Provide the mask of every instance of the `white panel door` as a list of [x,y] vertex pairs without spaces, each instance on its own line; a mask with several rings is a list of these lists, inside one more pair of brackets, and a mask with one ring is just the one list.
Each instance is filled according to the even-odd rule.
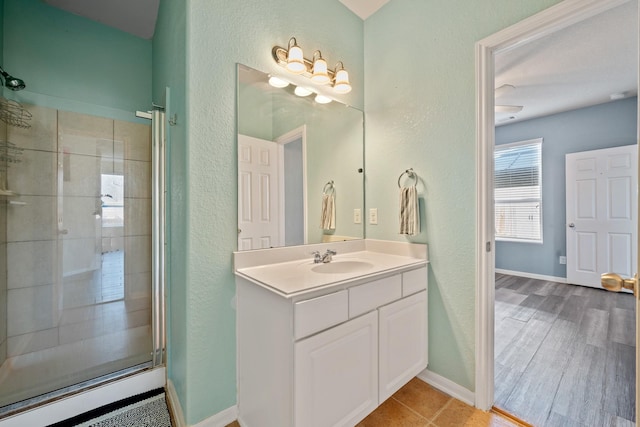
[[379,315],[379,401],[383,402],[419,373],[427,367],[427,351],[428,347],[427,336],[427,290],[423,291],[380,308]]
[[378,321],[377,310],[369,313],[316,335],[295,343],[295,426],[304,427],[322,427],[353,426],[363,419],[378,406]]
[[566,154],[566,206],[567,240],[567,279],[569,283],[601,288],[600,275],[609,272],[614,272],[626,277],[632,277],[636,270],[637,260],[637,171],[638,167],[637,145]]
[[260,249],[281,246],[279,211],[280,210],[278,174],[278,143],[238,134],[238,250]]

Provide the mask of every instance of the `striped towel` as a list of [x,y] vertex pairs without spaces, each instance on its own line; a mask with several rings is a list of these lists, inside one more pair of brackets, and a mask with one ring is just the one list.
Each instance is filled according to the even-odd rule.
[[335,230],[335,202],[333,194],[323,194],[322,199],[321,225],[321,228],[325,230]]
[[407,235],[416,235],[420,232],[419,211],[417,189],[415,185],[408,187],[404,187],[400,189],[400,213],[399,217],[400,227],[400,234]]

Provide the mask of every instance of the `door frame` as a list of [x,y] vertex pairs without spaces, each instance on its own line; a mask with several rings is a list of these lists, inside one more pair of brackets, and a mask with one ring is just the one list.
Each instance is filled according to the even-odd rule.
[[[476,83],[476,169],[477,173],[476,196],[476,343],[475,407],[485,410],[491,409],[494,401],[494,353],[495,255],[493,189],[493,151],[495,144],[495,129],[494,96],[495,82],[494,55],[499,52],[504,52],[545,36],[632,0],[566,0],[477,42],[475,47],[476,61],[475,69]],[[636,397],[636,414],[640,405]]]
[[281,196],[280,199],[280,214],[281,238],[284,245],[285,221],[284,215],[285,211],[284,182],[284,145],[295,141],[301,138],[302,150],[302,167],[303,181],[302,185],[303,209],[303,243],[308,244],[308,222],[307,213],[308,209],[307,202],[307,147],[306,124],[294,129],[293,129],[278,137],[274,141],[279,145],[279,188]]

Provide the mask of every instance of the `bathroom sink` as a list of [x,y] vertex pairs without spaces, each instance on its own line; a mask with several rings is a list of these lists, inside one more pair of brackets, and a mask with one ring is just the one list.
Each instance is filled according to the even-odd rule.
[[318,264],[311,268],[311,270],[317,273],[330,274],[353,273],[361,273],[373,268],[373,264],[367,261],[349,260],[335,260],[329,263]]

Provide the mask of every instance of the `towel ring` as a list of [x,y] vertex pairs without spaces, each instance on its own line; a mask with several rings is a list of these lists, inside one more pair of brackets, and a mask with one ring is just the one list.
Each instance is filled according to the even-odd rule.
[[332,192],[330,193],[335,193],[334,182],[335,181],[331,180],[327,182],[323,188],[323,194],[328,194],[327,192],[328,190]]
[[401,183],[401,179],[406,173],[410,179],[414,179],[415,181],[414,185],[417,185],[418,181],[418,175],[413,170],[413,168],[410,168],[401,173],[398,179],[398,187],[402,189]]

